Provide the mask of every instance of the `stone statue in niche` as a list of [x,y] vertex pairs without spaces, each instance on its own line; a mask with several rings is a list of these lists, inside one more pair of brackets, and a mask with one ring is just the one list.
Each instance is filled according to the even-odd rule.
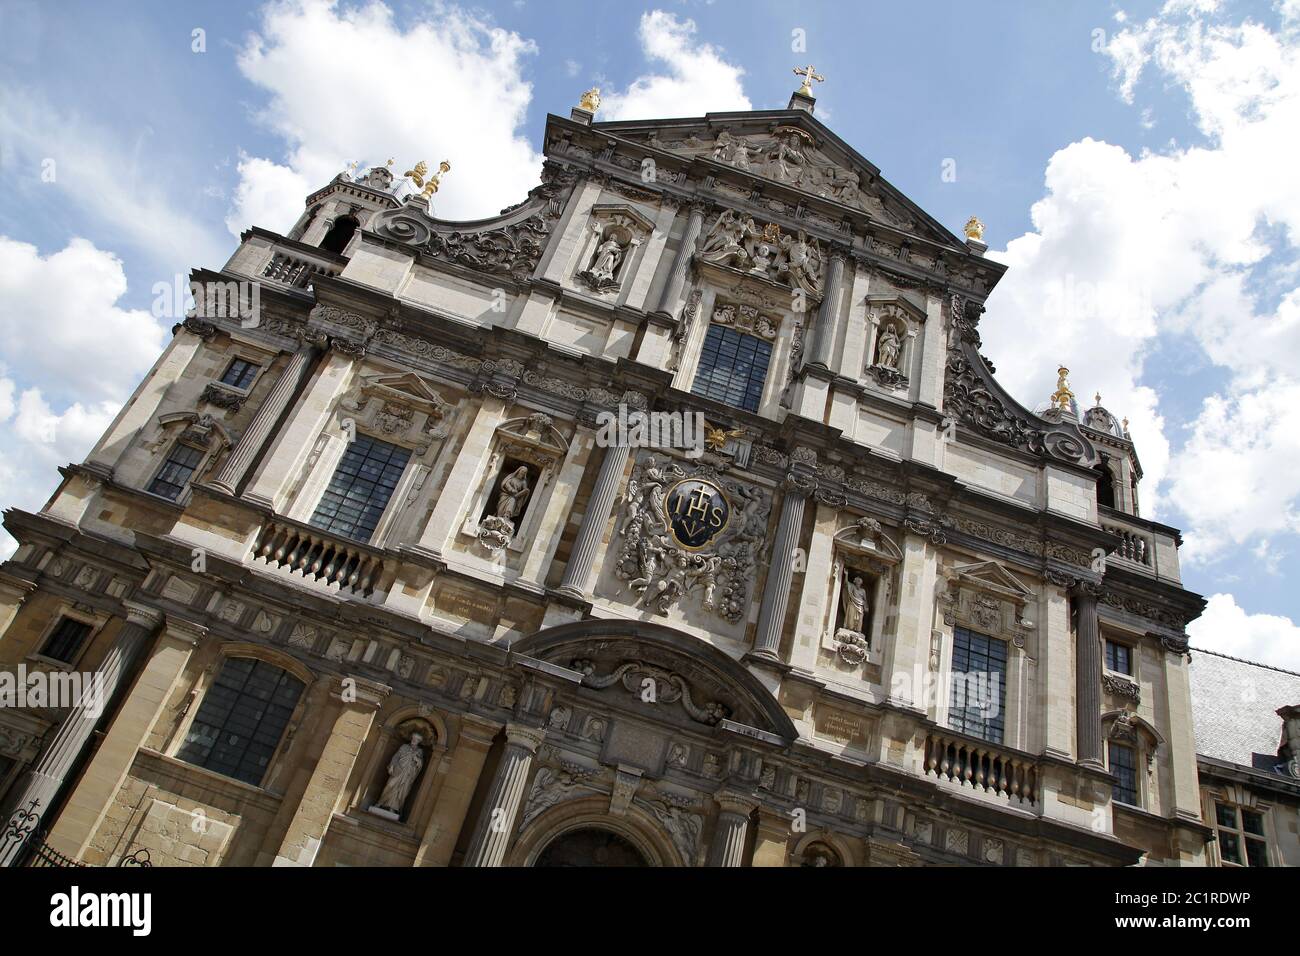
[[885,325],[880,332],[877,343],[876,365],[883,368],[898,370],[901,348],[901,338],[893,325]]
[[595,248],[586,267],[575,277],[595,292],[615,291],[620,287],[623,271],[635,236],[626,217],[618,217],[600,229]]
[[421,747],[424,735],[418,731],[414,731],[407,742],[398,748],[387,766],[388,778],[379,798],[370,809],[372,813],[394,820],[398,820],[409,795],[424,766],[424,756]]
[[623,257],[623,248],[617,239],[611,237],[605,240],[598,248],[590,271],[593,278],[599,281],[613,281],[615,272]]
[[523,504],[530,490],[528,479],[528,471],[526,466],[521,465],[506,477],[501,486],[496,509],[496,517],[514,520],[522,512]]
[[847,568],[844,573],[844,580],[842,592],[843,623],[846,630],[854,632],[860,636],[863,632],[867,605],[866,590],[863,579],[860,575],[850,580]]
[[499,489],[494,512],[482,518],[479,523],[479,541],[490,551],[499,551],[507,546],[516,533],[516,521],[523,512],[525,502],[531,490],[527,465],[520,465],[504,477]]
[[866,633],[869,608],[867,593],[867,578],[845,567],[841,572],[840,607],[840,621],[835,633],[835,651],[844,663],[855,666],[864,661],[870,648],[870,640]]

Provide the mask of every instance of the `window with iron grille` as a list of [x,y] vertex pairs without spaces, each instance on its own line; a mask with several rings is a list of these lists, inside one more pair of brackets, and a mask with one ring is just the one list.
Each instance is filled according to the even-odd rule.
[[150,492],[172,500],[178,498],[200,464],[205,454],[203,450],[178,442],[172,448],[149,488]]
[[1263,812],[1216,801],[1215,808],[1215,818],[1219,855],[1222,862],[1255,867],[1267,867],[1269,863]]
[[1007,647],[1003,641],[959,627],[954,630],[954,643],[950,676],[949,709],[949,727],[999,744],[1003,741],[1005,726],[1005,710]]
[[93,629],[93,625],[68,617],[62,617],[48,637],[39,653],[44,657],[70,664],[75,660]]
[[315,527],[363,542],[370,539],[409,460],[410,450],[359,434],[348,447],[309,523]]
[[245,390],[250,386],[261,366],[237,358],[232,361],[220,380],[222,384],[228,385],[238,389]]
[[279,667],[253,658],[229,658],[224,663],[206,694],[177,754],[178,759],[253,785],[260,785],[270,760],[278,745],[304,686],[302,682]]
[[772,350],[771,344],[757,337],[720,325],[711,325],[705,339],[692,392],[749,411],[758,411]]
[[1106,639],[1105,644],[1105,666],[1108,671],[1132,676],[1132,649],[1127,645]]
[[1112,797],[1115,801],[1132,806],[1139,806],[1139,796],[1137,770],[1137,755],[1134,747],[1110,740],[1107,745],[1109,770],[1117,778],[1112,789]]

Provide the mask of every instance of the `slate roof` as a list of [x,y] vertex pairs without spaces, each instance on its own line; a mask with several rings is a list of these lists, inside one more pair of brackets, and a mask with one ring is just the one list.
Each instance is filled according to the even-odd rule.
[[1273,771],[1280,762],[1277,753],[1282,733],[1282,721],[1275,711],[1282,706],[1300,704],[1300,674],[1203,650],[1193,649],[1190,678],[1194,731],[1198,754],[1263,771]]

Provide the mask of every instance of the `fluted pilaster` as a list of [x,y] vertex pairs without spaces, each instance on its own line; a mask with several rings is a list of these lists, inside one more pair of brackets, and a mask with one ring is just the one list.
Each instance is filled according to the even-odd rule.
[[463,865],[469,867],[501,867],[513,836],[515,823],[521,805],[532,760],[544,737],[544,729],[508,723],[506,729],[507,741]]
[[607,448],[564,574],[559,590],[577,597],[585,597],[585,586],[591,570],[630,451],[628,446],[616,445]]

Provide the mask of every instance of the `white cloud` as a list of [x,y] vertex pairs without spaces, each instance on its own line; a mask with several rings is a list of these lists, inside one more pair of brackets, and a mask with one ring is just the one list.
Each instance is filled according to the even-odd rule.
[[[0,502],[28,510],[40,509],[58,483],[57,466],[82,460],[158,355],[165,341],[165,332],[147,311],[122,309],[117,303],[128,290],[120,259],[83,239],[72,239],[64,249],[44,257],[31,245],[0,236],[0,371],[6,373],[0,379]],[[0,554],[11,551],[14,543],[0,531]]]
[[1219,593],[1212,595],[1202,616],[1188,626],[1190,642],[1195,647],[1294,671],[1300,671],[1300,628],[1288,617],[1264,614],[1249,614],[1237,605],[1232,595]]
[[73,238],[64,249],[42,258],[36,247],[0,235],[0,359],[21,382],[41,385],[47,392],[77,397],[83,401],[122,400],[158,355],[164,343],[164,331],[147,311],[120,309],[116,303],[128,290],[121,260],[82,238]]
[[722,51],[710,44],[698,42],[695,37],[697,28],[693,19],[679,20],[675,15],[659,10],[643,13],[638,28],[643,51],[648,59],[662,63],[668,72],[639,76],[625,91],[609,93],[603,97],[600,119],[643,119],[698,116],[710,111],[749,110],[753,108],[743,89],[741,78],[745,70],[724,59]]
[[[1086,397],[1099,389],[1108,408],[1128,418],[1144,466],[1143,509],[1154,517],[1176,502],[1188,525],[1187,561],[1210,559],[1226,544],[1258,544],[1259,538],[1296,528],[1294,502],[1300,494],[1300,454],[1292,437],[1300,420],[1284,400],[1295,401],[1300,377],[1300,292],[1294,286],[1295,237],[1300,235],[1300,180],[1290,168],[1296,129],[1300,129],[1300,46],[1258,24],[1225,25],[1204,20],[1213,3],[1169,3],[1161,15],[1117,32],[1109,46],[1121,98],[1133,100],[1142,71],[1152,69],[1186,94],[1206,144],[1132,154],[1118,146],[1087,139],[1061,148],[1047,164],[1045,196],[1032,208],[1033,229],[996,255],[1013,266],[990,300],[985,339],[1007,385],[1033,405],[1049,395],[1057,361],[1069,365],[1075,391]],[[1173,457],[1162,410],[1143,378],[1150,350],[1179,337],[1200,348],[1204,364],[1224,368],[1228,384],[1218,392],[1204,388],[1203,406]]]
[[270,97],[256,118],[287,143],[283,161],[244,155],[239,166],[240,181],[227,225],[234,234],[253,224],[277,230],[287,230],[302,211],[305,194],[326,184],[353,159],[373,164],[395,156],[399,173],[423,158],[432,166],[447,158],[453,167],[435,201],[440,217],[477,219],[518,201],[538,180],[542,157],[521,131],[533,90],[523,76],[527,57],[536,52],[535,44],[455,6],[440,5],[399,26],[390,8],[377,0],[346,9],[333,0],[281,0],[265,7],[258,33],[251,36],[237,58],[240,71]]

